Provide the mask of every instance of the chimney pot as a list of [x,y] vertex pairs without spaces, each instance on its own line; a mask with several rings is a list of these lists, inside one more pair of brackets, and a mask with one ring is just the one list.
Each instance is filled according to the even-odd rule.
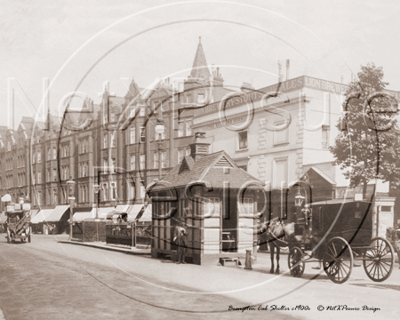
[[290,62],[290,61],[288,58],[286,61],[286,80],[289,80]]

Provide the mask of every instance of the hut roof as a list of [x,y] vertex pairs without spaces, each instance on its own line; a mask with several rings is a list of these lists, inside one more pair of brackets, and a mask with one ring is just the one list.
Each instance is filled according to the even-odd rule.
[[160,182],[156,183],[152,190],[153,191],[169,189],[169,188],[184,187],[190,184],[203,183],[208,187],[217,188],[223,188],[225,186],[232,189],[238,189],[247,183],[254,181],[253,188],[256,184],[262,187],[263,183],[242,169],[238,167],[225,151],[220,151],[215,153],[202,156],[201,158],[195,160],[192,156],[185,156],[182,163],[174,167]]

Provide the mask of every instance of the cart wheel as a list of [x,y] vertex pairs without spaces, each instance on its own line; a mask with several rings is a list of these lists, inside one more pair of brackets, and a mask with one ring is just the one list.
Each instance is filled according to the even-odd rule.
[[302,277],[303,274],[305,269],[305,263],[303,259],[304,254],[302,250],[298,247],[293,247],[290,251],[288,257],[288,266],[290,270],[290,274],[294,277]]
[[353,265],[353,254],[350,246],[344,238],[338,237],[333,237],[328,243],[325,250],[323,257],[323,264],[324,270],[328,277],[335,283],[340,284],[346,282],[349,278],[352,271]]
[[394,265],[394,251],[392,245],[385,239],[380,237],[372,238],[371,246],[364,254],[363,264],[365,272],[370,279],[376,282],[381,282],[389,278],[392,272]]

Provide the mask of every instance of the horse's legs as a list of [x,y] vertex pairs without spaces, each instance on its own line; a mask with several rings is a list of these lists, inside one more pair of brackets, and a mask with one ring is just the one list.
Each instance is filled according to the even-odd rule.
[[277,263],[277,267],[275,273],[278,274],[280,273],[279,258],[280,260],[280,248],[277,244],[276,248],[277,252],[276,257]]
[[275,246],[273,242],[271,240],[269,243],[270,252],[271,264],[271,266],[270,273],[274,273],[274,258]]

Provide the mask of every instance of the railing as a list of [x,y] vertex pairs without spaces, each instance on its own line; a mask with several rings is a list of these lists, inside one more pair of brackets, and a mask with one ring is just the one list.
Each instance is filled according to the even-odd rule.
[[107,222],[106,229],[106,243],[111,244],[116,244],[130,246],[135,247],[139,245],[151,247],[152,232],[151,223],[149,222],[120,222],[116,223],[109,221],[111,222]]

